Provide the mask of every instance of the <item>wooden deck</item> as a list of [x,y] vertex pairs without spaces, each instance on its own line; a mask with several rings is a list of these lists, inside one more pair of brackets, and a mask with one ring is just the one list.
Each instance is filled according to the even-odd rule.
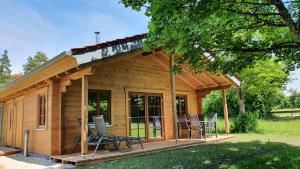
[[22,151],[19,149],[12,148],[8,147],[0,147],[0,156],[4,156],[12,154],[16,154]]
[[123,158],[136,156],[148,154],[156,152],[169,150],[186,147],[193,146],[201,144],[217,142],[234,137],[233,135],[221,135],[217,137],[219,138],[212,137],[214,138],[207,138],[206,140],[202,139],[179,139],[177,145],[175,141],[176,140],[168,140],[152,142],[145,143],[143,144],[144,148],[144,150],[142,150],[140,145],[139,144],[135,144],[133,150],[129,152],[121,152],[101,150],[97,152],[94,156],[91,156],[92,151],[90,154],[84,156],[79,153],[77,153],[62,155],[51,156],[51,159],[57,162],[73,164],[74,165],[82,165],[107,161]]

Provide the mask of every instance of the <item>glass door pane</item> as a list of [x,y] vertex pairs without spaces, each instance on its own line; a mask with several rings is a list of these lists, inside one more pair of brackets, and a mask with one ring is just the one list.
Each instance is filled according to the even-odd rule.
[[146,127],[145,114],[146,116],[145,109],[145,96],[142,94],[131,94],[130,97],[130,135],[133,137],[139,137],[147,139],[146,138],[146,132],[145,134]]
[[149,139],[159,139],[163,138],[163,130],[162,126],[163,126],[162,122],[163,118],[161,110],[162,109],[161,98],[163,97],[159,96],[153,96],[149,95],[147,98],[148,104],[147,108],[148,112],[148,129]]

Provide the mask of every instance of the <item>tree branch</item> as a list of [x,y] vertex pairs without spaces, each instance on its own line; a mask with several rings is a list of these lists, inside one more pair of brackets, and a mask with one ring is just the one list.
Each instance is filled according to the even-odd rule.
[[228,48],[222,51],[242,52],[248,53],[259,52],[270,52],[285,49],[299,49],[300,47],[300,42],[284,42],[286,43],[275,44],[269,47],[265,48],[258,48],[260,47],[250,48],[238,47]]
[[244,15],[255,16],[280,16],[280,13],[262,13],[250,12],[240,11],[228,8],[226,10],[230,12],[231,12]]
[[287,24],[290,30],[299,38],[300,36],[299,37],[299,32],[297,28],[296,24],[292,18],[288,10],[285,6],[283,2],[280,0],[270,0],[270,3],[276,7],[279,13],[282,18]]

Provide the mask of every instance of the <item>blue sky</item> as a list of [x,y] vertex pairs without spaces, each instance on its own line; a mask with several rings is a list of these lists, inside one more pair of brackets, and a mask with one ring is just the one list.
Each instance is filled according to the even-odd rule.
[[[101,31],[100,41],[110,40],[147,32],[147,24],[149,20],[142,12],[139,13],[131,10],[130,8],[126,8],[116,0],[0,0],[0,52],[7,48],[12,64],[12,69],[14,73],[20,72],[24,63],[29,55],[34,55],[35,52],[42,51],[46,53],[48,57],[52,58],[59,53],[74,47],[79,47],[95,43],[94,31]],[[288,85],[288,88],[295,88],[300,90],[300,71],[299,70],[294,73],[293,78],[299,78]]]

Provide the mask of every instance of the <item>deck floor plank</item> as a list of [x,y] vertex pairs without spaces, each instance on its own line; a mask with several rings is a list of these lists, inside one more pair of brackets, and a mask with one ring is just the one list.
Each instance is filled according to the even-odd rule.
[[63,163],[68,163],[78,165],[82,165],[95,163],[113,160],[129,157],[137,156],[141,155],[150,154],[154,152],[164,151],[169,150],[192,146],[198,145],[201,144],[217,142],[234,137],[233,135],[221,135],[223,136],[218,136],[218,138],[212,137],[214,138],[207,138],[206,140],[202,139],[179,139],[177,145],[175,141],[176,140],[168,140],[151,142],[145,143],[143,144],[144,148],[144,150],[142,150],[139,144],[135,144],[133,150],[129,152],[120,152],[105,150],[100,150],[93,156],[91,155],[92,151],[88,152],[90,153],[84,156],[79,153],[75,153],[62,155],[55,155],[50,157],[55,161],[59,161]]

